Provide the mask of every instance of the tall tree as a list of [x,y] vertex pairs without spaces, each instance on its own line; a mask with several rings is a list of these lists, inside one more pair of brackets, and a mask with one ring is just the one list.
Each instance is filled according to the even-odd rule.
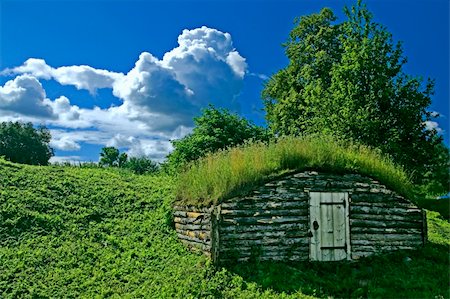
[[43,126],[36,128],[33,127],[32,123],[10,122],[2,122],[0,125],[0,156],[4,156],[12,162],[35,165],[48,165],[49,160],[54,154],[53,149],[48,145],[51,139],[51,135],[48,129]]
[[[295,134],[328,133],[375,147],[392,156],[394,160],[403,165],[411,172],[416,182],[424,183],[424,173],[438,173],[447,164],[442,155],[442,138],[435,129],[426,129],[426,122],[432,120],[433,114],[428,111],[435,84],[429,79],[424,86],[421,79],[404,74],[402,67],[406,62],[400,43],[394,43],[392,36],[382,25],[373,22],[372,15],[360,0],[355,6],[344,9],[347,19],[341,23],[336,23],[336,17],[330,9],[325,8],[318,14],[314,14],[297,19],[295,28],[291,32],[288,40],[284,45],[289,61],[289,65],[274,75],[267,83],[262,93],[270,129],[277,134]],[[441,186],[441,193],[448,187],[448,169],[444,177],[436,178]]]

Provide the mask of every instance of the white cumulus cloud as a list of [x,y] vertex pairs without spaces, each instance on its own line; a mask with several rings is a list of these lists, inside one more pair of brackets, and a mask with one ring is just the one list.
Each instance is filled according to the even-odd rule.
[[85,89],[92,93],[101,88],[112,88],[113,83],[118,79],[122,78],[124,74],[105,70],[93,68],[85,65],[65,66],[54,68],[50,66],[42,59],[30,58],[21,66],[4,70],[2,74],[29,74],[37,78],[49,80],[52,79],[63,85],[73,85],[78,89]]
[[132,157],[135,156],[139,157],[140,156],[144,156],[148,157],[152,160],[158,162],[162,162],[166,156],[168,152],[172,151],[173,149],[172,145],[171,145],[170,141],[166,140],[142,139],[137,139],[129,148],[127,152],[128,156]]
[[230,34],[206,27],[202,27],[191,30],[184,30],[178,38],[178,46],[165,54],[161,60],[146,52],[141,54],[134,67],[124,76],[115,81],[113,88],[114,95],[122,99],[127,107],[129,116],[144,122],[154,129],[167,132],[175,130],[180,126],[192,126],[192,118],[200,113],[200,110],[210,104],[235,110],[239,107],[235,101],[242,88],[243,77],[247,68],[245,60],[233,47],[232,40]]
[[53,117],[52,109],[46,103],[46,94],[40,82],[35,77],[27,75],[20,75],[14,79],[6,82],[4,86],[0,86],[0,110],[4,110],[24,115],[30,116]]
[[58,139],[56,139],[53,137],[50,143],[50,146],[56,149],[58,149],[64,151],[77,151],[81,148],[79,144],[73,140],[69,139],[71,138],[67,136],[63,136],[62,138]]
[[118,148],[129,147],[136,143],[138,140],[133,136],[128,136],[121,134],[115,134],[114,137],[109,140],[106,145]]
[[[18,75],[15,79],[8,81],[4,86],[0,86],[0,120],[23,120],[52,125],[52,146],[60,150],[78,151],[84,144],[108,145],[127,149],[130,156],[145,155],[160,161],[172,148],[169,140],[183,137],[192,130],[194,116],[199,115],[201,110],[209,104],[234,110],[238,110],[237,98],[241,92],[244,76],[248,74],[246,61],[233,46],[231,35],[215,29],[204,27],[184,31],[178,36],[178,45],[166,53],[160,59],[148,52],[141,53],[133,68],[126,73],[94,68],[86,65],[79,65],[55,67],[48,65],[43,59],[31,58],[25,61],[23,65],[3,70],[0,74],[9,76]],[[111,88],[113,95],[122,101],[121,105],[103,109],[93,105],[92,99],[86,99],[86,105],[74,106],[66,96],[61,96],[53,100],[48,98],[39,80],[54,80],[63,85],[72,85],[79,89],[88,90],[92,95],[100,88]]]

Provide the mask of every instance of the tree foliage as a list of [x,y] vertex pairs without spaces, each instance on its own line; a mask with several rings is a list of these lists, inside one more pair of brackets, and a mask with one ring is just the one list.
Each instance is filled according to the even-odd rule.
[[[289,62],[288,66],[272,76],[262,92],[269,126],[272,132],[279,135],[325,133],[356,141],[379,149],[393,157],[396,162],[406,167],[412,174],[416,182],[425,183],[447,164],[448,150],[442,151],[442,138],[435,129],[430,130],[426,128],[426,122],[433,120],[433,113],[426,110],[430,106],[435,83],[429,79],[424,86],[421,79],[404,74],[402,68],[406,61],[400,43],[394,43],[392,36],[385,28],[372,20],[372,15],[365,6],[359,1],[357,5],[345,9],[347,20],[341,23],[336,23],[336,17],[330,9],[325,8],[320,13],[302,17],[296,20],[296,26],[290,33],[288,40],[284,45]],[[442,193],[448,183],[448,169],[444,177],[430,179],[438,182]]]
[[10,122],[2,122],[0,125],[0,155],[13,162],[34,165],[48,165],[49,160],[54,154],[53,149],[48,145],[51,139],[51,135],[48,129],[43,126],[36,128],[33,127],[32,123]]
[[123,153],[121,154],[117,148],[113,147],[103,147],[100,154],[100,159],[99,163],[101,166],[116,167],[121,167],[126,162],[127,158],[127,154]]
[[124,168],[128,169],[132,171],[137,174],[145,174],[156,173],[159,169],[159,167],[157,163],[146,157],[130,157],[124,164]]
[[192,161],[204,156],[208,153],[234,146],[241,144],[249,140],[267,140],[268,136],[267,131],[263,128],[257,126],[246,119],[232,113],[225,109],[218,109],[212,106],[203,110],[202,115],[194,119],[195,126],[192,133],[181,139],[173,141],[174,151],[168,157],[168,164],[176,168],[190,161]]
[[149,158],[144,156],[140,157],[130,157],[125,153],[120,153],[119,149],[112,147],[103,147],[100,154],[99,166],[115,167],[122,168],[130,170],[136,174],[145,174],[158,172],[159,168],[158,164],[154,162]]

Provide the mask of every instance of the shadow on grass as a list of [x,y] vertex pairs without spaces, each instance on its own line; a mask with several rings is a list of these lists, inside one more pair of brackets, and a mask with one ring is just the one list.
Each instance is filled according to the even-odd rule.
[[429,199],[427,200],[423,200],[419,202],[419,205],[423,208],[434,211],[439,212],[442,217],[448,221],[450,221],[450,199]]
[[291,294],[298,292],[309,295],[314,295],[320,297],[347,298],[375,297],[388,298],[449,298],[449,246],[430,243],[416,251],[403,251],[366,258],[353,262],[339,262],[325,263],[315,262],[281,263],[259,262],[234,264],[226,267],[231,271],[243,277],[246,282],[254,282],[264,289],[271,289],[277,292]]

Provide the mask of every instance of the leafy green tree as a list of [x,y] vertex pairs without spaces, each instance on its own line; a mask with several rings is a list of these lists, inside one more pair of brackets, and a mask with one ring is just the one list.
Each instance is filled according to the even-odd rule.
[[44,125],[37,128],[33,127],[32,123],[10,122],[2,122],[0,125],[0,155],[13,162],[34,165],[48,165],[49,160],[54,154],[53,149],[48,145],[51,139],[51,135],[49,131]]
[[347,19],[341,23],[336,23],[336,17],[330,9],[325,8],[320,13],[302,17],[296,20],[296,26],[290,33],[288,41],[284,45],[289,62],[288,66],[272,76],[266,84],[262,94],[267,114],[267,120],[272,133],[280,135],[322,133],[330,134],[362,143],[377,148],[392,156],[397,163],[404,165],[412,174],[416,182],[425,183],[425,173],[446,173],[443,177],[437,178],[442,193],[448,187],[448,169],[443,170],[446,166],[448,158],[448,150],[443,157],[442,150],[443,142],[436,130],[427,130],[425,123],[433,119],[433,114],[426,110],[430,105],[435,83],[429,79],[424,86],[421,79],[409,76],[401,70],[406,61],[400,43],[394,43],[392,36],[385,28],[372,20],[372,15],[359,0],[355,6],[344,9]]
[[100,154],[99,166],[116,167],[121,168],[128,169],[137,174],[152,173],[157,172],[159,168],[158,164],[154,162],[150,159],[146,157],[130,157],[130,159],[126,153],[120,153],[119,149],[112,147],[103,147]]
[[117,166],[120,167],[125,167],[125,166],[128,161],[128,155],[125,153],[120,153],[120,155],[118,157],[117,162]]
[[126,162],[127,158],[127,154],[125,153],[120,153],[118,149],[114,147],[103,147],[100,154],[100,159],[99,164],[102,166],[117,167],[121,167]]
[[210,152],[241,144],[248,140],[268,140],[268,135],[266,130],[253,124],[249,121],[235,114],[231,113],[225,109],[218,109],[210,105],[209,107],[203,110],[202,115],[194,119],[195,126],[192,133],[179,140],[174,140],[172,143],[174,147],[174,151],[169,155],[167,164],[176,169],[187,162],[195,160],[205,155]]
[[154,162],[150,159],[146,157],[130,157],[123,167],[132,171],[137,174],[147,174],[156,173],[159,169],[158,164]]

